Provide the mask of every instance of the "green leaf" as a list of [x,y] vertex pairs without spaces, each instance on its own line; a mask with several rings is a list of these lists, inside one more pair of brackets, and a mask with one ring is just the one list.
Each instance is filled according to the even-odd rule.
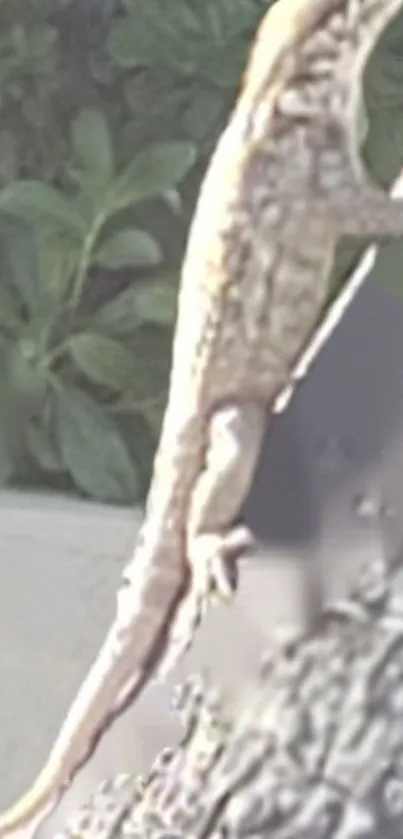
[[117,401],[110,405],[114,410],[133,411],[144,413],[149,404],[166,397],[167,386],[169,378],[172,352],[172,340],[170,331],[163,327],[147,325],[137,328],[131,338],[131,350],[135,358],[139,360],[137,367],[136,375],[122,392]]
[[197,143],[201,142],[214,128],[217,124],[223,109],[223,99],[221,94],[214,89],[210,89],[204,90],[201,88],[197,96],[190,100],[182,118],[182,123],[187,135]]
[[135,327],[139,323],[136,310],[136,297],[138,293],[137,285],[128,288],[119,294],[109,302],[97,309],[92,316],[92,323],[113,334],[121,335],[129,333],[133,333]]
[[37,181],[16,181],[0,191],[0,212],[26,220],[38,222],[45,222],[53,226],[60,226],[71,232],[81,235],[86,232],[81,219],[75,211],[72,202],[56,189],[44,183]]
[[112,334],[133,334],[136,326],[146,323],[153,323],[161,326],[172,327],[176,317],[178,290],[178,274],[166,274],[163,278],[137,283],[122,292],[111,301],[96,310],[93,316],[93,322]]
[[[0,309],[3,308],[10,321],[4,325],[11,327],[21,322],[20,303],[24,303],[29,311],[30,319],[33,315],[47,318],[50,314],[57,313],[61,303],[66,297],[80,257],[81,251],[76,237],[63,235],[60,231],[45,225],[34,224],[30,226],[17,225],[6,221],[2,226],[2,240],[4,244],[1,254],[0,272],[7,276],[14,292],[14,299],[8,295],[8,303],[2,304],[0,295]],[[11,314],[10,304],[14,312],[14,318]],[[2,315],[0,311],[0,325],[2,321]]]
[[235,39],[225,44],[218,50],[211,47],[209,52],[199,69],[200,74],[210,82],[223,89],[229,89],[234,90],[245,67],[246,56],[243,48],[244,44],[239,39]]
[[196,17],[190,27],[186,18],[182,27],[184,3],[165,2],[164,9],[160,3],[150,1],[146,3],[134,3],[128,6],[128,15],[117,21],[108,40],[108,50],[114,61],[122,68],[151,65],[159,62],[173,63],[193,70],[192,47],[194,42],[199,43],[202,33]]
[[56,436],[65,467],[79,488],[89,496],[101,501],[113,503],[133,503],[139,496],[139,484],[137,472],[125,444],[113,420],[84,392],[75,388],[56,392],[57,403],[56,418]]
[[141,414],[135,411],[131,411],[124,414],[117,414],[115,418],[120,431],[124,438],[138,470],[141,484],[141,494],[143,498],[146,494],[150,483],[153,461],[157,443],[156,438],[146,418]]
[[191,0],[148,0],[129,0],[127,15],[116,23],[108,40],[108,49],[115,62],[122,68],[163,64],[180,68],[183,73],[200,74],[214,53],[219,56],[221,49],[227,47],[229,42],[243,33],[253,29],[259,17],[259,11],[250,0],[207,0],[197,3]]
[[[26,430],[32,419],[41,409],[45,398],[46,390],[46,379],[43,372],[31,364],[32,354],[32,347],[27,347],[26,340],[16,344],[8,344],[0,350],[0,483],[3,479],[2,469],[12,472],[25,447]],[[7,450],[7,455],[4,461],[4,455]]]
[[154,265],[161,261],[161,250],[156,240],[149,234],[141,230],[135,229],[125,229],[114,234],[94,253],[94,261],[106,268],[116,270],[129,265],[138,266]]
[[166,326],[172,326],[175,320],[177,308],[177,298],[178,292],[177,287],[165,281],[149,281],[138,286],[135,301],[135,305],[137,317],[140,322],[147,322],[154,323]]
[[86,174],[91,180],[98,184],[107,185],[113,176],[113,153],[109,130],[103,112],[96,110],[84,109],[75,119],[72,126],[72,141],[74,150]]
[[22,323],[21,314],[21,308],[16,297],[8,287],[4,284],[0,286],[0,328],[4,327],[7,332],[14,332],[20,328]]
[[2,273],[8,277],[18,297],[31,313],[35,310],[38,294],[37,272],[38,252],[34,229],[12,222],[6,218],[2,227],[2,250],[1,254],[2,268]]
[[14,390],[9,371],[10,345],[5,346],[0,345],[0,485],[5,485],[13,473],[20,448],[20,424],[23,420],[20,415],[17,404],[17,410],[15,410]]
[[54,446],[50,436],[49,429],[44,425],[35,422],[30,424],[26,433],[26,444],[31,454],[43,470],[51,472],[61,471],[63,468],[63,464],[57,451]]
[[197,157],[197,149],[193,143],[182,141],[174,141],[154,145],[137,154],[132,162],[115,182],[110,198],[111,203],[115,211],[123,209],[128,206],[164,193],[178,184],[193,166]]
[[63,304],[68,298],[73,279],[81,256],[81,249],[78,242],[70,236],[58,235],[58,232],[45,227],[36,231],[37,263],[37,284],[38,288],[35,303],[35,310],[43,312],[48,315],[54,312],[58,312]]
[[[171,139],[176,136],[182,136],[182,117],[184,108],[195,98],[195,88],[199,96],[200,84],[189,79],[184,80],[183,75],[174,70],[155,66],[140,73],[135,74],[133,78],[129,75],[124,86],[124,96],[132,116],[122,126],[121,137],[122,149],[126,160],[132,160],[136,152],[148,146],[157,140],[161,142],[165,139]],[[183,139],[195,139],[190,136],[183,136]]]
[[150,280],[135,284],[126,289],[109,302],[95,311],[92,316],[92,323],[113,334],[121,335],[134,333],[136,326],[142,323],[153,323],[170,327],[175,320],[178,290],[178,275],[166,273],[162,278]]
[[182,197],[180,193],[177,189],[170,189],[162,193],[161,197],[173,214],[177,216],[180,216],[183,210],[183,204]]
[[98,384],[119,391],[127,389],[136,377],[137,371],[136,361],[130,352],[117,342],[111,338],[93,333],[82,333],[73,336],[69,339],[68,346],[77,366],[89,379]]
[[150,401],[144,405],[142,413],[146,419],[151,430],[155,438],[158,439],[161,429],[162,422],[165,406],[166,408],[166,391],[162,391],[156,398],[154,401]]
[[14,391],[19,400],[21,410],[27,413],[34,413],[39,405],[43,402],[47,388],[47,371],[40,363],[40,348],[37,341],[32,339],[29,325],[18,342],[10,346],[7,363],[8,374]]

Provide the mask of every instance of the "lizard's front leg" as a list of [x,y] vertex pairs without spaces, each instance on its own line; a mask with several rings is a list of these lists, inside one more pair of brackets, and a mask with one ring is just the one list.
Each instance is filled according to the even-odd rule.
[[235,588],[235,558],[250,548],[253,540],[247,527],[235,523],[250,486],[259,456],[267,422],[267,413],[263,402],[244,401],[228,403],[215,409],[208,424],[204,467],[193,489],[187,517],[187,558],[191,573],[189,591],[179,608],[169,634],[168,651],[160,667],[160,675],[164,675],[191,644],[195,632],[213,596],[229,599]]
[[398,238],[403,237],[403,198],[395,199],[376,185],[369,183],[361,183],[352,178],[351,182],[354,186],[353,190],[349,190],[346,196],[343,192],[331,195],[330,200],[334,207],[339,228],[341,234],[361,238]]
[[344,210],[340,212],[340,227],[343,234],[351,236],[375,238],[400,238],[403,234],[403,199],[394,199],[380,189],[363,188],[354,198]]
[[246,527],[235,523],[250,486],[259,456],[267,422],[267,414],[263,403],[247,402],[241,403],[228,403],[215,409],[211,416],[208,427],[204,468],[193,489],[187,519],[187,558],[191,572],[190,590],[178,612],[172,634],[172,640],[175,646],[188,646],[195,628],[203,615],[212,596],[216,595],[227,600],[235,589],[234,563],[237,556],[252,546],[252,536]]
[[247,528],[236,523],[240,510],[249,490],[260,452],[267,422],[267,414],[263,403],[245,401],[228,403],[215,409],[209,423],[204,467],[193,489],[187,522],[187,559],[190,565],[193,578],[193,590],[198,593],[202,606],[206,604],[211,594],[216,594],[224,599],[229,598],[234,589],[234,558],[241,552],[251,546],[252,538]]

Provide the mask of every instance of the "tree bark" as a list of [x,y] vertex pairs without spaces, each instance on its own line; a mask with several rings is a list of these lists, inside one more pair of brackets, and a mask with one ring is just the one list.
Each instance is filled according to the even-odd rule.
[[98,789],[84,808],[75,814],[57,839],[145,839],[251,837],[258,839],[365,839],[403,837],[403,557],[365,566],[350,599],[323,614],[312,633],[271,651],[238,712],[229,712],[217,691],[206,687],[196,676],[179,689],[175,703],[183,723],[183,737],[177,745],[160,753],[146,778],[120,777]]

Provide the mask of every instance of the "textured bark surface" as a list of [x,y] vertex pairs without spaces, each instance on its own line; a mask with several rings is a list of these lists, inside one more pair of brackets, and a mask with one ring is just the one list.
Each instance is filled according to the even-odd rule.
[[197,676],[179,689],[175,703],[185,728],[181,742],[159,754],[147,778],[120,777],[98,789],[86,806],[73,816],[59,838],[105,839],[127,837],[154,839],[182,837],[254,836],[275,839],[347,839],[403,836],[403,557],[389,562],[366,565],[349,600],[323,615],[316,629],[306,637],[270,652],[240,711],[231,715],[217,691],[205,687]]

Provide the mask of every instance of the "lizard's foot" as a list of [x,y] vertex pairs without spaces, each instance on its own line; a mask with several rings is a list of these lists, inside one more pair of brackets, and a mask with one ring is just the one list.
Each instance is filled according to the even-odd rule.
[[244,526],[238,526],[229,531],[224,537],[220,534],[207,533],[198,535],[192,543],[192,550],[188,558],[191,568],[192,577],[191,584],[193,591],[200,604],[200,611],[203,615],[211,599],[228,601],[233,595],[237,582],[237,575],[236,560],[240,554],[251,549],[253,542],[253,538],[248,528]]
[[238,556],[251,548],[254,541],[250,531],[244,526],[237,526],[224,536],[216,534],[200,534],[192,543],[191,556],[187,558],[191,568],[191,577],[188,591],[178,609],[169,634],[169,646],[159,670],[160,677],[164,678],[166,674],[191,645],[195,633],[210,603],[215,600],[228,601],[236,588],[236,560]]

